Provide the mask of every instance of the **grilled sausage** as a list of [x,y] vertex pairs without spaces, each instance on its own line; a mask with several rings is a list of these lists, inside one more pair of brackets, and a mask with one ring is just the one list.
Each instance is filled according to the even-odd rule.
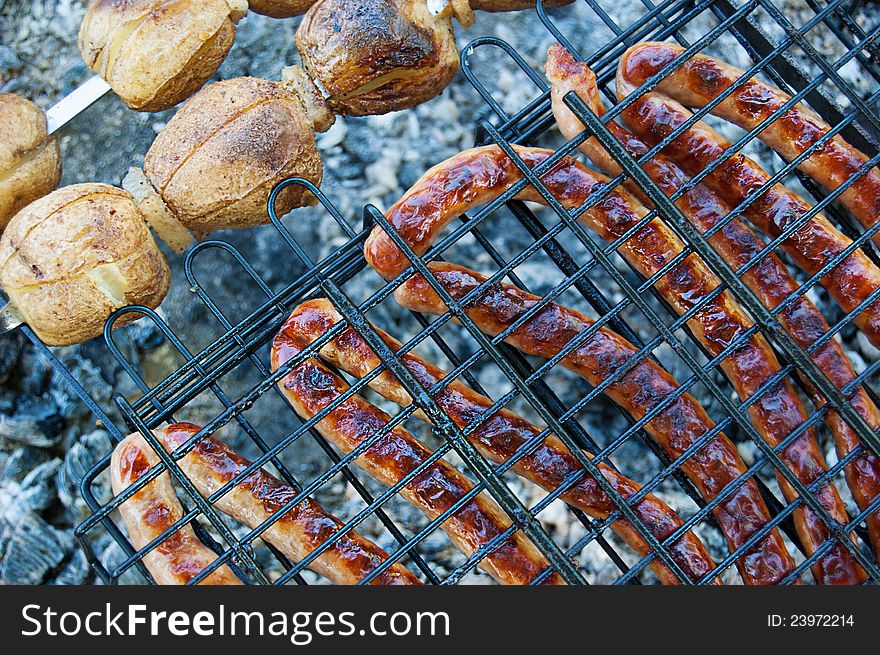
[[[754,161],[739,153],[725,159],[725,152],[732,144],[701,120],[691,126],[664,149],[663,153],[675,161],[690,174],[695,175],[721,161],[705,178],[705,183],[731,205],[737,206],[771,179],[770,175]],[[818,212],[780,245],[799,267],[811,275],[818,273],[831,258],[844,252],[853,243]],[[678,102],[664,95],[652,92],[641,96],[621,114],[623,121],[636,136],[654,145],[693,117],[692,113]],[[844,311],[851,312],[880,287],[880,269],[859,249],[847,256],[819,281]],[[812,209],[804,199],[777,183],[746,206],[744,214],[758,229],[775,239]],[[880,301],[874,301],[853,319],[872,344],[880,348]],[[617,86],[618,98],[623,99],[638,87],[627,78],[629,68],[624,60],[618,69]]]
[[[466,436],[485,457],[498,464],[508,461],[541,434],[542,430],[505,408],[487,415],[494,402],[458,380],[452,380],[432,397],[461,430],[477,426]],[[608,518],[616,509],[612,501],[592,477],[585,472],[575,457],[557,437],[549,435],[516,461],[512,468],[514,472],[551,492],[565,484],[565,491],[559,496],[566,502],[599,520]],[[349,328],[322,347],[320,354],[322,358],[352,375],[362,378],[381,365],[381,360],[357,332]],[[713,570],[714,565],[704,546],[691,531],[668,547],[671,555],[692,582],[697,582]],[[682,526],[682,521],[671,508],[654,495],[647,495],[632,506],[642,522],[661,542]],[[448,374],[411,352],[398,353],[401,360],[423,387],[430,389],[446,378]],[[368,383],[378,394],[402,406],[409,406],[413,401],[391,371],[384,371]],[[650,547],[638,531],[622,518],[610,525],[640,556],[648,555]],[[625,499],[639,493],[640,486],[603,463],[598,463],[603,476]],[[343,320],[327,299],[317,299],[307,303],[312,311],[323,313],[328,324],[333,325]],[[656,557],[650,565],[664,584],[679,584],[678,577]],[[401,348],[400,342],[376,328],[387,345],[396,352]],[[310,339],[316,340],[322,334],[314,333]],[[427,420],[420,410],[416,415]]]
[[[468,478],[442,459],[431,462],[432,452],[402,427],[394,427],[377,439],[376,435],[388,426],[390,417],[358,395],[352,395],[329,412],[315,427],[345,455],[360,447],[364,449],[354,461],[361,468],[380,483],[391,487],[421,467],[421,471],[400,490],[400,496],[422,511],[431,521],[464,499],[475,487]],[[336,401],[349,389],[349,385],[315,358],[304,360],[279,381],[279,387],[298,414],[305,419],[310,419]],[[513,523],[500,507],[486,494],[477,494],[440,525],[458,549],[470,556],[509,529]],[[530,584],[549,568],[549,562],[522,533],[518,531],[505,538],[481,559],[479,566],[502,584]],[[295,309],[274,339],[271,356],[274,371],[310,347],[313,334],[322,334],[332,327],[326,316],[305,303]],[[561,576],[556,572],[546,574],[544,584],[564,584]]]
[[[489,148],[457,156],[426,176],[389,213],[389,220],[409,233],[436,234],[435,228],[477,204],[493,199],[523,176],[499,148]],[[747,410],[760,435],[771,445],[777,446],[809,418],[790,381],[779,381],[755,398],[751,398],[781,370],[765,337],[756,332],[722,360],[721,365],[740,397],[751,402]],[[695,313],[688,326],[714,356],[740,340],[753,325],[728,292],[722,292]],[[623,243],[617,251],[646,277],[651,277],[682,252],[684,245],[660,219],[654,219]],[[690,311],[718,287],[719,281],[696,255],[690,255],[657,281],[656,288],[680,314]],[[582,214],[580,220],[609,242],[619,240],[648,213],[626,190],[613,190],[598,205]],[[580,208],[594,192],[607,185],[607,180],[568,158],[541,179],[551,193],[568,209]],[[782,451],[782,459],[801,481],[810,484],[828,470],[812,430],[807,430]],[[813,567],[820,582],[850,584],[862,581],[865,575],[844,546],[838,543]],[[476,168],[481,171],[469,184],[469,193],[476,199],[463,205],[440,200],[429,208],[419,202],[433,197],[439,178],[446,182],[460,179]],[[829,536],[828,530],[815,513],[801,506],[795,511],[795,523],[806,550],[812,554]],[[846,509],[834,486],[829,483],[817,493],[823,506],[836,521],[846,522]],[[553,153],[545,150],[518,148],[518,154],[533,168]],[[789,502],[798,495],[780,473],[778,480]],[[544,199],[530,186],[520,196],[540,203]]]
[[[841,203],[868,229],[880,219],[880,171],[876,166],[860,172],[870,158],[836,135],[821,145],[797,166],[831,193],[854,176],[860,175],[859,179],[840,195]],[[702,107],[743,78],[743,71],[716,59],[698,53],[685,60],[656,85],[657,90],[690,107]],[[799,103],[784,111],[756,135],[788,161],[795,160],[832,129],[813,111]],[[792,99],[788,94],[753,77],[746,81],[712,109],[712,113],[751,131],[761,125]],[[659,72],[685,51],[680,45],[646,41],[632,46],[624,55],[620,63],[621,75],[635,88]],[[880,244],[880,234],[873,237]]]
[[[771,311],[791,295],[796,300],[779,314],[779,320],[801,347],[807,348],[829,330],[828,326],[818,309],[804,296],[795,296],[798,286],[783,263],[774,254],[768,254],[744,273],[742,279]],[[605,112],[593,72],[583,63],[575,61],[569,52],[560,46],[552,46],[549,53],[546,70],[552,85],[553,110],[560,130],[566,138],[573,139],[585,128],[563,102],[563,97],[573,89],[599,117]],[[710,242],[735,270],[746,265],[752,259],[761,255],[766,244],[742,221],[735,217],[709,238]],[[699,185],[679,198],[676,205],[702,234],[725,220],[731,208],[705,185]],[[880,492],[880,458],[867,451],[846,468],[847,481],[860,508],[864,509]],[[839,342],[830,339],[812,354],[813,360],[840,389],[857,377]],[[676,164],[662,155],[658,155],[643,164],[643,168],[665,193],[671,196],[692,179]],[[826,420],[833,434],[839,456],[844,457],[859,445],[859,439],[848,423],[835,411],[830,411]],[[621,167],[593,136],[579,147],[599,168],[614,177],[622,172]],[[642,158],[651,148],[614,121],[609,121],[606,126],[632,157]],[[876,429],[880,426],[880,414],[863,388],[858,388],[850,401],[867,423]],[[880,549],[880,515],[874,514],[868,518],[869,531],[875,550]],[[803,375],[802,377],[815,404],[820,407],[825,401],[821,393]]]
[[[672,377],[648,359],[635,362],[636,348],[609,330],[601,329],[559,362],[595,386],[613,374],[620,377],[603,388],[605,393],[637,420],[661,403],[670,403],[644,428],[672,459],[678,458],[716,427],[701,406],[689,394],[676,395],[681,392]],[[694,483],[706,502],[726,494],[713,513],[733,551],[771,519],[754,479],[749,479],[735,490],[725,488],[746,473],[746,468],[733,444],[719,432],[681,464],[680,468]],[[527,354],[549,358],[558,354],[568,343],[593,326],[593,321],[578,312],[550,303],[511,334],[505,341]],[[486,287],[466,309],[467,316],[485,333],[495,335],[509,327],[540,302],[539,298],[510,285],[494,284]],[[793,570],[794,564],[778,532],[775,528],[738,559],[737,564],[744,581],[749,584],[775,584]],[[484,285],[486,277],[460,266],[436,262],[429,265],[432,274],[454,299],[460,300]],[[418,275],[406,281],[395,296],[402,305],[412,310],[440,315],[447,308],[422,276]]]
[[[424,254],[447,222],[473,206],[490,202],[522,177],[515,165],[496,146],[465,151],[431,170],[389,210],[387,219],[416,254]],[[631,369],[619,381],[607,386],[606,393],[638,420],[678,387],[667,373],[651,361],[627,362],[638,352],[634,346],[604,327],[560,362],[595,385],[630,365]],[[583,330],[589,329],[593,322],[581,314],[550,302],[510,335],[507,341],[526,353],[552,358]],[[677,457],[714,426],[704,411],[693,398],[685,394],[678,398],[645,427],[672,457]],[[733,445],[722,434],[712,440],[681,467],[706,497],[712,499],[746,470]],[[508,285],[495,284],[484,290],[466,311],[480,329],[494,336],[512,324],[541,299]],[[752,479],[719,506],[716,516],[732,547],[736,547],[768,521],[770,516]],[[742,576],[749,583],[773,583],[783,578],[794,566],[777,532],[772,530],[760,544],[738,562]],[[407,260],[380,227],[375,228],[365,244],[366,259],[383,277],[390,278],[406,270]],[[396,291],[395,297],[404,306],[419,312],[442,313],[447,309],[422,276],[415,275]],[[429,267],[442,286],[455,298],[459,300],[486,281],[485,277],[462,267],[436,262]],[[588,194],[591,187],[581,188],[572,179],[582,182],[581,169],[568,160],[544,176],[542,181],[567,207],[572,194]],[[520,148],[518,152],[531,167],[547,158],[549,151]],[[519,197],[540,201],[540,195],[527,186]],[[617,213],[613,199],[604,204]]]
[[[184,516],[183,508],[175,492],[168,473],[164,472],[123,502],[119,508],[133,546],[139,550],[161,536]],[[177,529],[143,557],[142,561],[156,582],[161,585],[184,585],[191,581],[217,559],[217,555],[200,541],[190,525],[186,524]],[[146,474],[161,461],[140,433],[134,433],[119,443],[112,454],[110,468],[111,484],[114,494],[118,495]],[[222,565],[202,580],[203,585],[238,585],[242,584],[228,566]]]
[[[214,503],[218,509],[253,529],[280,511],[285,513],[259,536],[294,562],[299,562],[339,532],[343,525],[342,521],[325,511],[317,501],[306,499],[289,508],[285,506],[300,493],[261,468],[243,477],[241,473],[252,463],[230,449],[218,439],[208,436],[199,440],[193,449],[178,461],[180,467],[202,495],[208,497],[234,479],[234,485]],[[351,529],[307,566],[336,584],[352,585],[358,583],[389,558],[388,554],[371,541]],[[190,423],[178,423],[155,431],[157,438],[168,451],[172,452],[189,441],[201,428]],[[400,563],[395,563],[371,581],[376,585],[419,585],[419,580]]]

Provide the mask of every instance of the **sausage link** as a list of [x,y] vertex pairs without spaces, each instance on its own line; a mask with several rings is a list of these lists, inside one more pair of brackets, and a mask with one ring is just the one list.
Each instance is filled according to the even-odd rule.
[[[400,490],[400,495],[433,521],[472,491],[474,486],[470,480],[443,459],[428,464],[432,452],[402,427],[395,427],[377,440],[376,434],[387,427],[390,417],[358,395],[352,395],[328,413],[316,426],[319,432],[346,454],[367,443],[371,444],[353,461],[378,482],[390,487],[421,467],[420,472]],[[279,387],[300,416],[308,420],[326,408],[349,389],[349,385],[315,358],[306,360],[279,381]],[[469,556],[509,529],[513,523],[500,507],[486,494],[478,494],[441,525],[458,549]],[[529,584],[550,567],[548,561],[522,532],[517,531],[505,539],[482,559],[479,566],[502,584]],[[322,334],[332,327],[326,317],[306,303],[295,309],[274,339],[271,354],[272,366],[275,371],[310,346],[313,335]],[[545,579],[544,584],[565,584],[558,573],[552,572]]]
[[[743,71],[719,60],[697,53],[682,63],[656,86],[656,90],[669,96],[689,107],[703,107],[746,75]],[[758,132],[758,137],[788,161],[796,159],[831,130],[830,126],[801,102],[783,112]],[[745,82],[712,109],[712,113],[747,130],[752,130],[760,126],[792,99],[788,94],[753,77]],[[839,136],[827,140],[799,164],[799,168],[831,193],[858,173],[870,159]],[[644,42],[630,47],[620,61],[621,75],[635,88],[659,72],[685,51],[676,43]],[[840,195],[841,202],[864,227],[871,228],[880,216],[880,170],[872,166]],[[880,244],[880,234],[873,237]]]
[[[459,380],[452,380],[432,397],[462,431],[481,421],[466,437],[491,461],[501,464],[516,456],[520,450],[543,431],[509,410],[501,409],[487,416],[494,403]],[[612,501],[592,477],[587,474],[572,453],[557,437],[550,435],[519,458],[512,468],[517,474],[552,492],[565,483],[567,488],[560,496],[565,502],[600,520],[608,518],[616,509]],[[362,378],[381,365],[381,360],[357,332],[350,327],[325,345],[319,353],[322,358],[355,377]],[[692,581],[697,582],[713,570],[714,564],[702,543],[691,531],[669,546],[670,554]],[[654,495],[647,495],[631,507],[660,542],[680,528],[683,522],[674,511]],[[422,386],[429,389],[446,378],[448,374],[411,352],[398,355],[400,359]],[[384,371],[368,383],[378,394],[402,406],[409,406],[413,401],[391,371]],[[603,463],[597,463],[603,476],[622,497],[629,498],[640,492],[640,486]],[[610,526],[641,556],[648,555],[650,547],[638,531],[624,519],[618,519]],[[324,314],[332,326],[343,320],[327,299],[317,299],[308,303],[312,310]],[[663,584],[679,584],[678,577],[661,561],[655,557],[650,564]],[[374,328],[395,353],[401,348],[400,342],[378,328]],[[419,410],[416,415],[428,420]],[[314,340],[321,335],[317,333],[310,336]]]
[[[730,205],[738,206],[771,179],[770,175],[754,161],[739,153],[728,157],[724,152],[732,145],[703,121],[699,121],[686,130],[664,149],[663,153],[692,175],[696,175],[716,162],[722,162],[705,177],[705,183]],[[811,275],[818,273],[829,260],[845,251],[853,242],[835,228],[823,214],[816,214],[780,245],[799,267]],[[653,146],[693,117],[692,113],[676,100],[652,91],[641,96],[620,115],[623,121],[634,134]],[[845,312],[851,312],[880,287],[880,271],[862,250],[856,250],[847,256],[819,281]],[[773,239],[812,209],[804,199],[777,182],[747,206],[743,214],[758,228]],[[855,322],[872,344],[880,348],[880,300],[872,303],[854,318]],[[626,77],[629,69],[624,60],[618,69],[617,92],[621,100],[638,87]]]
[[[630,368],[620,379],[607,387],[605,393],[637,420],[677,391],[678,386],[668,373],[646,358],[633,364],[637,349],[610,330],[601,329],[560,361],[594,386],[621,369]],[[587,316],[552,303],[540,310],[504,340],[526,354],[549,358],[555,356],[573,339],[594,324]],[[714,428],[714,424],[696,400],[688,394],[682,394],[645,425],[645,429],[672,459],[678,458],[701,437]],[[719,433],[683,463],[680,468],[694,483],[706,502],[715,498],[747,471],[733,443]],[[493,284],[481,291],[465,311],[471,320],[486,334],[495,335],[506,329],[539,303],[539,298],[510,285]],[[716,506],[713,513],[733,551],[771,519],[754,479],[749,479]],[[775,528],[736,562],[746,584],[776,584],[794,569],[794,563]],[[483,286],[487,278],[466,268],[436,261],[429,265],[432,274],[454,299],[459,300]],[[447,308],[424,278],[418,275],[406,281],[395,296],[404,307],[424,313],[443,314]]]
[[[161,536],[185,515],[167,470],[137,491],[120,505],[119,509],[133,546],[139,550]],[[200,541],[189,524],[185,524],[167,537],[152,550],[143,556],[142,561],[158,585],[185,585],[217,560],[217,555]],[[110,469],[111,487],[117,496],[149,472],[152,467],[160,463],[160,459],[140,433],[133,433],[116,445],[111,458]],[[243,584],[224,563],[200,582],[206,585],[239,585]]]
[[[693,225],[703,234],[720,223],[723,227],[709,238],[709,242],[735,271],[762,253],[765,244],[742,220],[735,218],[724,223],[731,210],[730,206],[702,183],[679,198],[676,204]],[[595,75],[585,64],[576,62],[564,48],[553,46],[548,57],[547,73],[552,82],[553,108],[561,133],[571,140],[585,128],[561,100],[568,91],[575,90],[597,115],[601,116],[605,110],[597,88]],[[799,286],[780,259],[773,253],[763,256],[758,263],[743,274],[742,279],[768,309],[773,309],[797,292]],[[806,296],[799,296],[779,314],[779,321],[802,348],[808,348],[828,332],[829,328],[822,314]],[[880,458],[867,451],[845,469],[848,484],[859,507],[864,510],[880,493]],[[812,354],[812,359],[838,388],[843,388],[857,377],[839,342],[830,339]],[[672,196],[692,178],[674,162],[661,154],[642,164],[643,168],[665,194]],[[860,442],[852,427],[835,411],[828,411],[826,421],[832,432],[839,457],[843,458],[859,446]],[[594,137],[582,143],[581,149],[596,165],[609,175],[618,176],[623,170]],[[867,424],[876,430],[880,427],[880,413],[863,388],[859,386],[849,401]],[[606,126],[632,157],[642,158],[651,148],[617,123],[609,121]],[[880,514],[876,513],[867,518],[870,540],[880,554]],[[814,403],[819,407],[826,403],[823,395],[802,375],[802,379]]]
[[[750,404],[748,412],[759,433],[769,444],[776,446],[806,421],[808,416],[790,382],[782,381],[773,385]],[[717,355],[731,345],[739,342],[753,324],[725,291],[700,309],[689,322],[692,331],[712,354]],[[742,400],[749,399],[781,370],[775,356],[762,335],[756,334],[740,344],[720,363]],[[646,277],[652,276],[682,251],[684,246],[674,233],[659,219],[654,219],[619,247],[618,252]],[[656,288],[679,313],[684,313],[703,301],[720,283],[696,255],[691,255],[656,282]],[[648,213],[629,193],[621,189],[613,191],[594,207],[583,213],[579,219],[609,242],[619,239]],[[578,208],[596,191],[607,184],[607,179],[592,173],[573,160],[568,158],[542,177],[543,185],[568,209]],[[480,173],[471,186],[471,193],[482,197],[486,192],[477,190],[483,180],[488,179],[488,191],[498,195],[521,178],[520,172],[500,149],[479,151],[477,159],[461,163],[456,159],[443,166],[444,180],[462,175],[452,170],[458,167],[479,169]],[[810,484],[826,471],[827,467],[812,430],[807,430],[782,452],[782,459],[801,481]],[[416,217],[410,213],[414,196],[408,195],[406,200],[389,211],[389,220],[396,226],[414,223],[419,234],[435,233],[430,226],[444,224],[441,214],[448,218],[466,210],[478,202],[455,207],[439,204],[432,210],[422,204]],[[864,573],[843,545],[837,544],[814,567],[817,579],[824,583],[856,584],[864,579]],[[828,529],[813,511],[801,506],[795,511],[795,523],[806,550],[812,554],[829,536]],[[829,483],[818,492],[820,502],[836,521],[846,522],[845,507],[835,487]],[[530,167],[536,167],[553,153],[546,150],[519,148],[518,153]],[[430,175],[414,187],[431,197],[434,183],[442,176]],[[790,502],[798,495],[784,477],[778,474],[779,485]],[[544,199],[531,187],[527,187],[519,196],[539,203]]]
[[[343,522],[325,511],[318,502],[307,498],[289,508],[283,508],[300,493],[261,468],[242,478],[242,473],[251,463],[215,438],[208,436],[200,439],[191,451],[178,461],[178,465],[203,496],[208,497],[233,480],[233,486],[214,503],[218,509],[253,529],[284,509],[284,515],[259,536],[293,561],[299,562],[335,535],[343,526]],[[350,529],[307,567],[336,584],[345,585],[357,584],[389,558],[388,554],[373,542]],[[189,441],[200,430],[199,426],[187,423],[178,423],[155,431],[157,438],[168,451],[172,452]],[[401,564],[396,562],[371,582],[376,585],[420,585],[419,580]]]

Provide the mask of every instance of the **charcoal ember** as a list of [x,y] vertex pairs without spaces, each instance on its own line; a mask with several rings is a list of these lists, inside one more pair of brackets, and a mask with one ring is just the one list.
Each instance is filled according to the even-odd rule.
[[151,350],[157,348],[164,342],[165,338],[164,334],[155,322],[151,321],[140,321],[133,324],[130,328],[125,331],[125,336],[135,349],[140,350]]
[[55,482],[56,476],[62,462],[56,458],[40,464],[27,473],[18,485],[18,492],[13,502],[21,508],[25,508],[37,513],[41,513],[49,507],[57,497]]
[[0,335],[0,385],[6,384],[15,369],[22,347],[22,343],[23,337],[17,332]]
[[[81,436],[72,443],[68,449],[58,473],[56,485],[59,498],[70,514],[78,520],[84,519],[89,511],[79,493],[79,486],[86,473],[97,464],[99,460],[112,450],[112,444],[108,433],[102,430],[95,430]],[[100,502],[108,501],[111,495],[109,484],[100,477],[92,486],[93,492]]]
[[34,349],[31,344],[25,342],[19,356],[18,363],[14,370],[14,377],[10,377],[12,387],[24,396],[35,397],[42,396],[48,388],[52,375],[53,369],[51,363]]
[[46,451],[42,449],[34,447],[27,446],[16,449],[12,452],[6,455],[6,459],[0,466],[0,479],[5,479],[20,482],[33,470],[40,465],[48,461],[50,457]]
[[[105,568],[111,573],[129,557],[118,544],[111,539],[101,554],[99,559]],[[118,581],[119,584],[143,585],[148,583],[147,579],[140,571],[136,564],[122,573]]]
[[82,549],[76,548],[71,555],[51,581],[50,584],[57,585],[80,585],[86,583],[89,579],[91,572],[88,561]]
[[0,44],[0,72],[3,78],[11,77],[22,68],[23,64],[21,60],[17,55],[14,49],[7,45]]
[[[110,403],[113,393],[113,387],[108,383],[99,367],[95,363],[77,354],[72,356],[64,358],[64,364],[77,381],[86,389],[95,401],[102,405]],[[52,394],[60,409],[61,414],[67,419],[76,418],[88,410],[71,387],[64,382],[61,374],[56,372],[53,379]]]
[[61,439],[62,420],[54,403],[48,402],[41,398],[22,394],[17,399],[12,413],[0,413],[0,438],[36,447],[51,447],[57,445]]
[[870,343],[863,333],[859,332],[856,338],[860,353],[864,359],[870,362],[876,361],[880,355],[880,350]]
[[53,527],[37,515],[26,511],[16,512],[14,519],[6,518],[0,521],[0,584],[27,584],[32,585],[42,583],[53,570],[61,564],[73,548],[73,541],[70,535]]

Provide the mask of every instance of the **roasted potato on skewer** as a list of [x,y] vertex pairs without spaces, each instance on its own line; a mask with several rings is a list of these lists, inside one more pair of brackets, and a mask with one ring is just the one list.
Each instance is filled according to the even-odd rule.
[[[296,33],[296,42],[305,70],[327,91],[329,105],[337,112],[352,115],[374,115],[410,108],[439,95],[459,70],[459,55],[452,23],[453,16],[466,28],[474,22],[474,10],[505,11],[535,7],[535,0],[358,0],[317,0],[307,12]],[[573,0],[547,0],[544,5],[550,7],[570,4]]]
[[[167,292],[170,281],[170,270],[145,223],[143,216],[127,192],[107,184],[77,184],[62,188],[32,203],[14,217],[0,239],[0,285],[24,320],[46,344],[56,346],[80,343],[101,334],[105,320],[116,309],[133,304],[157,308]],[[126,324],[136,317],[125,315],[116,325]]]
[[306,14],[296,32],[296,43],[306,72],[328,92],[330,107],[341,113],[356,115],[380,114],[415,106],[439,94],[459,71],[459,59],[451,17],[443,13],[437,16],[429,9],[427,0],[364,0],[357,2],[342,0],[318,0]]
[[[216,229],[245,228],[268,222],[266,206],[272,188],[286,177],[303,177],[319,185],[322,177],[322,163],[315,141],[315,132],[326,130],[335,121],[317,89],[299,67],[285,68],[285,80],[280,82],[249,77],[226,80],[209,85],[185,103],[157,137],[146,155],[143,172],[132,168],[122,185],[134,195],[158,235],[175,250],[182,250],[196,237]],[[315,200],[301,187],[291,185],[279,195],[276,210],[279,215]]]
[[57,141],[48,137],[45,113],[33,103],[15,94],[0,93],[0,232],[2,232],[13,216],[30,202],[54,190],[58,185],[61,174],[61,156]]
[[304,13],[314,4],[315,0],[249,0],[249,9],[256,13],[275,18],[284,18],[301,15]]
[[247,13],[247,0],[95,0],[85,15],[79,34],[79,47],[85,63],[105,80],[130,108],[141,111],[158,111],[172,107],[192,95],[212,76],[225,58],[234,40],[237,22]]

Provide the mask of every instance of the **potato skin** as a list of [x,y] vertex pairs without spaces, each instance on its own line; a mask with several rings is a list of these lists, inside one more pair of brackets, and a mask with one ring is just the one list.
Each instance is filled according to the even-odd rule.
[[13,216],[26,205],[56,188],[61,178],[61,156],[57,141],[48,137],[46,115],[39,107],[22,97],[8,93],[0,93],[0,233],[4,229]]
[[[313,125],[300,95],[282,83],[250,77],[213,82],[184,104],[157,137],[145,157],[144,173],[174,215],[191,231],[204,233],[215,229],[244,228],[268,223],[266,208],[271,189],[286,177],[304,177],[319,186],[322,178],[322,162],[315,142]],[[315,202],[302,187],[290,186],[280,195],[276,207],[279,216],[296,207]]]
[[[408,0],[318,0],[305,15],[296,33],[296,44],[306,71],[322,85],[330,95],[329,103],[337,111],[353,115],[381,114],[415,106],[441,93],[459,70],[459,59],[450,17],[434,17],[428,12],[427,3]],[[378,88],[358,91],[368,84],[378,84]]]
[[216,72],[232,45],[236,31],[235,24],[242,14],[232,8],[227,0],[96,0],[87,11],[79,32],[79,47],[86,64],[101,75],[130,108],[141,111],[158,111],[172,107],[192,95]]
[[253,12],[275,18],[284,18],[302,15],[314,4],[315,0],[249,0],[249,9]]
[[[170,285],[170,271],[164,257],[146,226],[142,214],[126,192],[107,184],[78,184],[62,188],[32,203],[15,216],[0,239],[0,284],[36,334],[48,345],[61,346],[79,343],[100,335],[106,318],[122,305],[139,304],[154,308],[160,304]],[[121,296],[114,298],[99,287],[94,276],[100,271],[109,268],[115,270],[116,277],[125,285]],[[133,314],[124,316],[115,325],[119,326],[137,318]]]

